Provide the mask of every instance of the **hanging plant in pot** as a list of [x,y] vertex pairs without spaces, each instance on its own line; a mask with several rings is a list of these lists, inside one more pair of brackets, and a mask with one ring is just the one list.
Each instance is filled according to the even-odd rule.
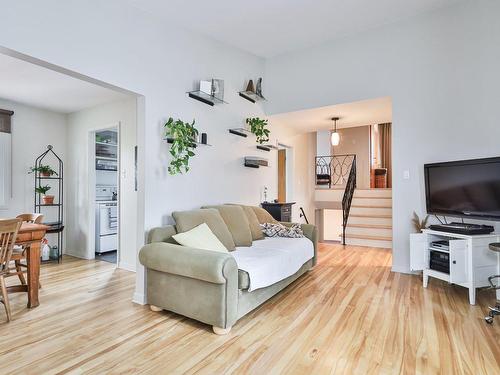
[[168,167],[168,172],[172,175],[185,173],[189,171],[189,159],[196,155],[193,150],[196,148],[196,139],[198,135],[198,130],[194,127],[195,121],[191,123],[184,122],[180,119],[174,120],[170,117],[164,126],[166,138],[172,141],[169,153],[170,152],[172,158]]
[[270,131],[267,127],[268,125],[268,120],[261,119],[257,117],[253,118],[247,118],[246,123],[250,128],[251,133],[253,133],[256,137],[257,143],[262,144],[269,141],[269,137]]
[[39,173],[41,177],[50,177],[54,175],[58,175],[56,171],[53,170],[50,166],[46,165],[41,165],[37,167],[32,167],[30,173],[38,172]]
[[54,202],[54,197],[53,195],[49,195],[45,194],[52,188],[50,186],[46,185],[44,186],[39,186],[35,188],[35,192],[41,194],[42,196],[42,201],[44,205],[53,204]]

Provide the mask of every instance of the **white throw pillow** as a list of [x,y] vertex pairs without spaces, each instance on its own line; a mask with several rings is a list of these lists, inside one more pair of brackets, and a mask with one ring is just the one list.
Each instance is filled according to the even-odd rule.
[[228,252],[227,248],[223,245],[221,241],[217,238],[205,222],[188,231],[171,236],[181,245],[194,248],[222,252]]

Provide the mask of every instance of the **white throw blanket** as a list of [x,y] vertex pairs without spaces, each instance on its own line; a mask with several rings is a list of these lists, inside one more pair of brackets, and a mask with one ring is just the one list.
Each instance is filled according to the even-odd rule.
[[298,271],[302,265],[314,256],[314,247],[312,242],[307,238],[300,238],[266,237],[265,239],[252,242],[252,247],[236,247],[236,250],[230,253],[235,259],[239,269],[245,271],[249,274],[250,284],[248,291],[251,291],[271,285],[292,275]]

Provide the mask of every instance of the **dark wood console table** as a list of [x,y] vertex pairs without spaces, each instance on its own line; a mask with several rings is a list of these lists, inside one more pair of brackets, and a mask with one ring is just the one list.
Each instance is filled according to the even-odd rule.
[[276,203],[270,202],[264,202],[260,205],[271,214],[275,220],[283,222],[291,222],[292,216],[292,206],[296,202],[288,202],[290,203],[280,202]]

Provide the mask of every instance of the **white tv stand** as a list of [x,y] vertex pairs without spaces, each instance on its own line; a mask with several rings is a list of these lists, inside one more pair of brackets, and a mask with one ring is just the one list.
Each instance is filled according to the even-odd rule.
[[[469,289],[469,301],[471,305],[475,305],[476,295],[476,288],[489,286],[488,277],[496,274],[500,274],[500,257],[497,253],[490,251],[488,245],[494,242],[500,242],[500,234],[493,233],[486,235],[467,235],[437,231],[427,229],[420,233],[410,235],[410,267],[412,271],[423,271],[423,285],[425,289],[428,284],[429,277],[440,279]],[[449,253],[450,263],[450,270],[449,274],[431,269],[429,267],[430,251],[432,250]],[[430,247],[432,242],[444,239],[449,240],[449,251]],[[500,290],[497,290],[497,299],[500,299]]]

